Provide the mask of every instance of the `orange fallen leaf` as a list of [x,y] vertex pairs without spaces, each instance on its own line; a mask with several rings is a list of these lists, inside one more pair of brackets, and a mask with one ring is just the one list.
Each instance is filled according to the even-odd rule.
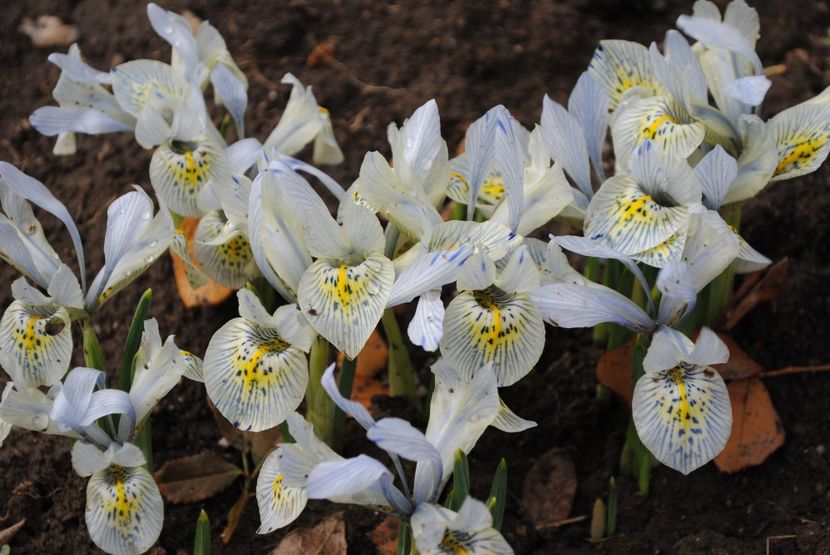
[[[374,395],[389,395],[389,387],[383,380],[383,372],[387,368],[388,348],[384,340],[376,328],[372,333],[358,356],[352,390],[351,399],[359,402],[370,409]],[[337,359],[338,365],[342,365],[343,355],[338,352]]]
[[154,478],[163,497],[170,503],[186,503],[202,501],[219,493],[228,487],[243,473],[240,468],[208,450],[199,454],[168,461],[155,473]]
[[743,317],[760,303],[776,299],[782,295],[788,286],[788,272],[789,260],[785,257],[771,266],[764,272],[749,277],[734,295],[726,314],[723,328],[727,330],[733,329]]
[[761,464],[785,442],[785,433],[782,423],[763,382],[758,377],[730,382],[728,388],[733,417],[732,433],[724,449],[714,460],[716,466],[721,472],[732,473]]
[[369,537],[380,555],[394,555],[397,553],[399,526],[400,528],[400,519],[395,516],[391,515],[385,518],[373,531],[369,533]]
[[273,551],[269,555],[293,555],[301,553],[312,553],[316,555],[347,555],[347,547],[345,529],[345,524],[342,511],[323,520],[313,527],[297,529],[286,535]]
[[632,373],[633,355],[633,341],[628,341],[601,356],[597,363],[596,374],[597,381],[620,397],[625,402],[626,406],[630,406],[633,398],[633,377]]
[[729,360],[725,363],[711,366],[719,372],[725,380],[738,380],[754,376],[760,374],[764,369],[762,365],[751,358],[738,344],[731,336],[721,333],[716,334],[725,342],[729,350]]
[[[208,306],[220,304],[232,294],[234,290],[224,286],[207,277],[207,283],[195,289],[190,285],[184,263],[179,256],[171,252],[175,281],[179,295],[186,307],[191,308],[198,306]],[[187,239],[190,255],[195,264],[198,264],[193,248],[193,239],[199,220],[195,218],[184,218],[178,226],[184,233]]]
[[577,480],[573,463],[566,453],[559,449],[552,449],[537,459],[529,471],[524,481],[522,502],[537,530],[542,530],[554,527],[569,516],[573,503],[577,486]]

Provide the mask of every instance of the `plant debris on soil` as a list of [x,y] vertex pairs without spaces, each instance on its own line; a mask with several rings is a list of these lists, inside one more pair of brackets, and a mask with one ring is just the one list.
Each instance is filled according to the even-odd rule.
[[[429,98],[437,98],[447,142],[453,150],[470,122],[499,102],[527,127],[539,119],[544,93],[562,103],[602,38],[659,41],[680,14],[691,13],[692,1],[643,0],[621,3],[605,0],[446,2],[431,0],[402,2],[297,0],[268,3],[194,0],[161,2],[167,9],[190,12],[216,25],[251,84],[246,126],[252,136],[264,138],[278,119],[290,91],[279,80],[288,71],[313,88],[319,102],[331,111],[335,132],[345,154],[346,162],[328,171],[346,187],[356,176],[365,152],[378,149],[387,156],[386,125],[401,121]],[[596,499],[606,497],[609,478],[616,474],[628,416],[619,403],[597,401],[595,365],[601,353],[587,332],[549,328],[545,352],[533,374],[501,393],[507,403],[539,427],[512,437],[491,428],[470,456],[473,495],[482,499],[501,457],[507,458],[509,494],[503,532],[518,554],[579,553],[828,553],[830,548],[830,373],[785,375],[764,382],[786,432],[786,443],[760,466],[724,475],[712,463],[686,477],[662,466],[653,471],[650,497],[639,496],[634,479],[618,476],[619,514],[616,534],[598,543],[589,542],[590,518],[539,530],[522,504],[523,483],[540,458],[554,448],[572,461],[577,480],[570,518],[591,514]],[[45,60],[54,47],[37,48],[19,28],[24,21],[50,15],[77,29],[79,46],[91,65],[104,69],[133,58],[169,59],[169,46],[151,31],[143,1],[80,0],[71,2],[32,0],[4,4],[0,45],[0,157],[44,182],[75,216],[85,239],[90,270],[101,267],[106,205],[135,182],[149,191],[149,151],[142,150],[130,135],[78,136],[78,154],[60,158],[52,155],[53,140],[32,130],[26,118],[36,108],[50,103],[59,70]],[[783,295],[748,312],[730,332],[746,352],[766,369],[829,363],[830,279],[830,165],[813,174],[771,187],[744,207],[742,234],[755,247],[775,261],[789,256],[789,275]],[[84,480],[72,471],[67,440],[14,430],[0,451],[0,530],[23,523],[9,541],[13,553],[97,553],[84,526]],[[768,1],[753,2],[761,17],[760,57],[766,66],[781,65],[763,110],[766,117],[818,93],[830,83],[829,3]],[[176,334],[178,344],[202,356],[212,333],[237,312],[234,296],[218,306],[186,308],[178,297],[170,258],[166,256],[100,311],[98,331],[107,360],[118,361],[135,303],[146,287],[155,291],[151,314],[158,319],[162,334]],[[342,507],[313,501],[291,528],[259,537],[256,503],[248,502],[229,545],[219,539],[243,485],[240,479],[216,496],[198,503],[166,504],[164,528],[154,553],[189,552],[200,508],[210,515],[214,553],[269,553],[293,530],[325,526]],[[231,464],[240,465],[238,452],[223,441],[201,385],[186,380],[162,401],[152,418],[156,467],[174,459],[209,452]],[[366,508],[349,507],[342,516],[349,553],[378,553],[369,537],[386,515]],[[46,231],[68,261],[71,247],[58,222],[46,218]],[[377,412],[408,417],[406,403],[380,396],[374,400]],[[368,447],[352,422],[345,443],[348,456]],[[414,352],[425,385],[430,357]],[[4,263],[0,277],[8,285],[17,273]],[[10,302],[8,286],[2,288],[4,308]],[[82,364],[81,348],[75,349],[75,364]]]

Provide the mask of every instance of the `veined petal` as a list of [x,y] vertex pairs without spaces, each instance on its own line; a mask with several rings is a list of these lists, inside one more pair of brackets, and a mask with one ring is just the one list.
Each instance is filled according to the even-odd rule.
[[768,129],[776,139],[778,154],[778,163],[771,181],[788,179],[813,172],[824,162],[830,152],[830,102],[808,101],[780,112],[768,122]]
[[[54,400],[38,389],[30,388],[24,385],[15,386],[13,382],[9,381],[4,388],[0,405],[0,420],[7,426],[11,426],[49,434],[64,435],[77,438],[77,434],[71,431],[67,432],[60,429],[57,422],[51,420],[50,415]],[[0,358],[3,368],[8,368],[7,363],[2,361],[4,353],[0,352]]]
[[634,422],[639,436],[643,443],[659,461],[674,469],[687,474],[714,458],[724,447],[731,433],[732,411],[726,386],[721,376],[713,368],[682,363],[674,368],[646,374],[639,379],[635,387],[632,405]]
[[124,132],[133,131],[135,126],[118,120],[103,112],[93,108],[77,106],[44,106],[34,111],[29,118],[31,125],[40,133],[47,136],[52,136],[68,132],[74,132],[95,135],[116,132]]
[[677,21],[677,26],[688,35],[710,47],[724,49],[742,56],[753,65],[755,72],[759,75],[763,73],[763,66],[753,46],[739,30],[726,23],[702,17],[681,15]]
[[15,382],[25,384],[30,387],[50,386],[60,381],[69,368],[72,351],[71,320],[65,308],[53,306],[32,306],[15,299],[6,310],[0,322],[0,351],[7,353],[7,361],[13,367],[5,367]]
[[611,289],[597,284],[585,285],[573,283],[553,283],[544,285],[529,295],[532,301],[536,304],[546,322],[562,327],[571,328],[592,327],[599,323],[610,322],[616,323],[635,331],[650,331],[654,326],[654,322],[643,309],[626,297]]
[[154,96],[158,98],[173,98],[182,100],[187,98],[188,84],[170,65],[154,60],[133,60],[119,65],[112,69],[113,91],[120,106],[127,112],[136,118],[140,117],[145,107],[152,101]]
[[632,42],[620,40],[602,40],[599,44],[589,65],[588,73],[604,88],[610,98],[609,107],[612,111],[616,110],[624,93],[634,87],[640,88],[652,95],[663,95],[664,89],[655,78],[648,50],[645,46]]
[[662,268],[671,262],[681,258],[687,236],[687,229],[681,229],[665,241],[656,246],[631,256],[632,259],[650,266],[657,268]]
[[499,410],[496,417],[491,424],[495,428],[507,433],[517,433],[537,426],[536,422],[524,419],[514,413],[504,402],[500,397],[499,400]]
[[479,223],[475,222],[449,221],[440,224],[432,228],[427,236],[422,240],[429,252],[453,250],[465,244],[473,244],[477,252],[485,254],[493,260],[498,260],[505,256],[513,247],[520,243],[522,238],[506,226],[501,224],[488,222]]
[[390,471],[378,461],[365,455],[360,455],[353,458],[336,461],[320,462],[308,476],[307,493],[309,499],[327,499],[335,501],[350,502],[361,504],[386,504],[385,499],[380,492],[380,482],[383,477],[391,475]]
[[284,84],[290,84],[292,88],[288,102],[278,124],[272,131],[264,143],[264,147],[269,150],[274,149],[283,154],[292,155],[297,153],[319,133],[323,124],[319,106],[310,87],[304,87],[300,81],[291,73],[287,73],[280,82]]
[[765,75],[753,75],[742,77],[737,79],[727,86],[725,90],[726,94],[749,106],[757,106],[761,105],[772,83]]
[[527,133],[513,118],[506,109],[502,107],[497,116],[494,129],[496,135],[494,155],[496,163],[504,180],[505,196],[505,203],[507,207],[507,224],[510,229],[515,231],[518,227],[523,212],[524,202],[524,189],[523,180],[527,156],[526,149],[515,127],[520,127],[519,132]]
[[170,44],[184,63],[187,70],[192,72],[199,63],[199,53],[195,38],[190,24],[186,18],[171,11],[165,10],[156,4],[151,2],[147,6],[147,15],[153,29],[160,37]]
[[266,534],[288,525],[298,517],[307,504],[307,495],[304,487],[290,486],[285,484],[281,468],[281,463],[284,456],[283,446],[280,446],[267,457],[257,478],[256,495],[260,516],[261,524],[257,531],[258,534]]
[[145,552],[155,543],[160,534],[163,522],[164,508],[161,496],[152,475],[142,466],[130,468],[114,465],[99,471],[92,475],[87,486],[85,520],[91,539],[100,548],[108,553],[119,555],[131,555]]
[[210,77],[215,93],[219,100],[226,108],[230,114],[236,125],[237,135],[240,139],[244,137],[244,116],[248,101],[246,87],[244,83],[223,63],[219,62],[210,73]]
[[613,248],[623,254],[632,255],[654,247],[664,242],[686,225],[688,218],[688,208],[682,205],[672,206],[663,206],[657,203],[653,197],[642,190],[634,179],[624,176],[615,176],[608,179],[593,197],[586,213],[585,235],[593,239],[603,238]]
[[472,372],[491,362],[500,387],[511,385],[527,374],[540,358],[544,345],[544,324],[539,310],[525,293],[509,293],[493,288],[481,291],[466,291],[457,296],[447,308],[444,320],[444,334],[441,341],[441,351],[448,362],[464,371]]
[[418,252],[415,256],[415,260],[398,272],[388,301],[387,306],[396,306],[410,301],[418,295],[423,295],[429,291],[438,290],[440,295],[440,287],[455,280],[460,270],[470,257],[474,249],[473,245],[462,245],[457,248],[446,251],[439,250],[428,252],[422,243],[413,248]]
[[[237,289],[242,287],[257,276],[259,272],[254,259],[250,243],[238,230],[225,234],[228,226],[233,225],[226,222],[223,212],[211,212],[200,219],[194,238],[194,253],[199,265],[206,274],[216,281],[232,289]],[[219,239],[223,242],[215,244]]]
[[456,283],[458,290],[462,291],[483,290],[493,284],[496,276],[496,268],[495,264],[491,258],[482,252],[478,252],[469,257],[458,273]]
[[312,327],[351,359],[356,357],[380,319],[387,303],[394,277],[394,268],[392,262],[383,256],[373,254],[357,265],[340,264],[336,266],[324,260],[319,260],[312,264],[303,275],[299,287],[299,305]]
[[593,169],[600,182],[606,180],[602,158],[602,149],[605,142],[608,125],[608,113],[609,99],[608,95],[592,76],[587,72],[582,72],[568,100],[568,111],[580,124],[584,134],[586,146]]
[[195,289],[207,283],[207,277],[203,271],[196,265],[190,254],[190,248],[185,233],[180,229],[175,229],[173,240],[171,243],[171,251],[181,259],[184,265],[185,272],[190,286]]
[[646,140],[652,141],[668,157],[686,158],[703,142],[705,135],[705,125],[691,119],[679,105],[668,97],[656,96],[632,101],[616,118],[611,131],[616,154],[620,160],[625,160]]
[[738,162],[724,150],[721,146],[717,145],[713,150],[706,154],[694,168],[694,172],[701,184],[704,196],[704,201],[708,209],[718,210],[723,205],[727,195],[738,173]]
[[424,503],[418,506],[411,519],[414,540],[419,553],[426,555],[455,555],[459,554],[480,555],[513,555],[513,551],[502,535],[492,527],[492,517],[486,505],[468,496],[458,513],[453,512],[438,506]]
[[70,47],[68,54],[54,52],[47,57],[48,61],[58,67],[66,74],[68,78],[80,83],[89,83],[108,84],[112,81],[109,73],[100,71],[93,68],[81,60],[80,51],[76,43]]
[[331,121],[330,115],[327,109],[320,107],[320,114],[322,126],[315,138],[313,146],[312,160],[315,164],[328,165],[333,165],[341,163],[344,159],[344,156],[335,137]]
[[541,120],[541,125],[546,143],[552,158],[562,164],[569,176],[574,180],[581,191],[590,198],[593,193],[590,171],[589,158],[584,131],[579,121],[561,105],[553,101],[546,95],[543,100],[543,108]]
[[235,427],[251,431],[259,431],[273,427],[284,421],[288,413],[296,408],[303,398],[308,381],[307,360],[302,350],[286,342],[275,329],[264,327],[243,318],[235,318],[220,328],[211,339],[204,360],[204,379],[208,395],[220,411]]
[[732,229],[739,244],[739,252],[733,263],[734,271],[739,274],[759,271],[770,265],[772,261],[767,257],[752,247],[735,229],[730,226],[730,229]]
[[730,355],[728,347],[725,343],[714,331],[707,327],[703,327],[696,341],[694,347],[686,360],[691,363],[704,366],[716,364],[722,364],[728,362]]
[[152,200],[144,191],[136,186],[136,190],[121,196],[108,207],[107,228],[104,245],[105,263],[90,286],[86,298],[86,306],[89,311],[95,309],[131,282],[156,260],[172,243],[174,232],[172,219],[168,211],[162,208],[154,217]]
[[206,137],[193,141],[176,141],[158,146],[153,153],[150,165],[150,179],[154,189],[162,201],[174,212],[187,216],[199,216],[202,212],[198,206],[198,197],[203,187],[211,180],[218,189],[231,186],[231,177],[228,160],[222,148]]
[[686,361],[694,348],[692,341],[680,331],[666,326],[660,326],[654,334],[651,343],[643,361],[643,367],[646,373],[653,373],[674,368],[682,362]]
[[436,289],[424,292],[419,298],[415,313],[407,329],[408,335],[412,343],[421,347],[426,351],[433,352],[437,350],[443,333],[443,322],[445,310],[441,297],[441,289]]
[[511,254],[506,264],[495,281],[497,285],[502,291],[527,293],[537,288],[540,282],[540,277],[538,269],[530,254],[528,247],[522,244]]
[[346,414],[353,418],[363,427],[367,430],[371,428],[375,423],[375,421],[366,408],[361,403],[345,398],[340,392],[334,378],[334,364],[331,364],[325,371],[322,377],[321,383],[324,389],[334,403]]

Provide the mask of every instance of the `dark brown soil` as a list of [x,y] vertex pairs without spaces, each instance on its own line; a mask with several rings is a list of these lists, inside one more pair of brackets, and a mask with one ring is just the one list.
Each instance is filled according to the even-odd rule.
[[[447,141],[455,146],[467,125],[489,107],[502,102],[527,126],[539,119],[543,93],[563,101],[601,37],[659,41],[678,15],[691,12],[691,1],[639,0],[621,9],[612,1],[521,2],[359,1],[225,2],[168,2],[168,9],[189,9],[217,26],[251,83],[247,129],[262,139],[277,120],[289,92],[278,81],[288,70],[313,86],[321,104],[329,108],[347,161],[331,173],[346,186],[355,176],[366,150],[387,152],[386,123],[401,120],[426,99],[437,97]],[[574,460],[579,482],[572,516],[587,515],[615,472],[627,418],[621,408],[601,408],[595,399],[594,363],[599,353],[586,332],[549,329],[546,351],[535,373],[502,394],[519,413],[540,423],[539,428],[515,437],[490,430],[471,456],[475,493],[482,495],[501,455],[508,459],[511,491],[504,532],[518,553],[761,553],[770,540],[770,553],[830,553],[830,373],[769,379],[767,384],[787,430],[787,443],[762,466],[734,475],[719,474],[712,464],[687,477],[661,467],[654,471],[651,497],[640,497],[632,480],[620,477],[619,534],[599,544],[589,543],[587,521],[539,535],[520,505],[521,482],[536,457],[557,446]],[[167,60],[169,49],[149,28],[142,2],[32,0],[4,4],[0,30],[0,157],[42,180],[75,214],[87,243],[90,272],[100,268],[106,204],[134,182],[148,188],[148,155],[129,136],[79,137],[79,154],[60,159],[51,155],[52,141],[31,130],[25,118],[37,107],[48,103],[59,71],[45,60],[50,50],[37,50],[16,30],[23,17],[52,14],[78,26],[83,54],[100,69],[140,56]],[[736,337],[751,355],[769,368],[830,362],[827,346],[830,278],[829,167],[811,176],[774,186],[745,208],[743,230],[752,244],[774,259],[791,257],[790,290],[780,299],[753,312],[736,329]],[[84,481],[72,472],[66,441],[14,430],[0,453],[0,530],[26,517],[27,521],[11,542],[13,553],[95,553],[83,524]],[[826,37],[830,20],[827,2],[776,2],[756,2],[762,18],[761,58],[766,65],[786,63],[789,71],[775,78],[766,115],[819,92],[830,82]],[[180,345],[202,355],[213,331],[236,312],[233,300],[215,308],[182,309],[171,282],[171,266],[167,257],[102,309],[98,323],[107,360],[116,365],[135,302],[146,287],[155,289],[154,311],[163,333],[176,333]],[[201,386],[188,382],[178,387],[159,407],[152,422],[157,463],[207,449],[235,461],[236,452],[222,447]],[[168,554],[190,549],[199,505],[168,505],[160,545]],[[258,514],[252,501],[229,547],[214,541],[215,553],[264,553],[277,544],[283,533],[257,537]],[[350,553],[374,553],[365,536],[381,519],[381,514],[352,507],[345,514]],[[216,539],[239,492],[237,485],[202,505],[210,514]],[[305,65],[316,44],[334,39],[334,55],[341,64]],[[327,503],[312,503],[296,525],[307,526],[339,508]],[[48,221],[47,230],[70,260],[69,244],[54,221]],[[16,274],[5,264],[0,271],[2,306],[8,303],[8,285]],[[360,448],[360,434],[352,430],[348,453]]]

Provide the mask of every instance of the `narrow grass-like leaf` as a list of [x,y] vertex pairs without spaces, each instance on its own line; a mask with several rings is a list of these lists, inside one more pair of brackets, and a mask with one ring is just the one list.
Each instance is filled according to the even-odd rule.
[[117,385],[120,390],[129,392],[132,381],[132,370],[134,357],[140,346],[141,339],[144,328],[144,322],[148,316],[153,294],[151,289],[147,289],[141,297],[137,305],[129,330],[117,376]]

